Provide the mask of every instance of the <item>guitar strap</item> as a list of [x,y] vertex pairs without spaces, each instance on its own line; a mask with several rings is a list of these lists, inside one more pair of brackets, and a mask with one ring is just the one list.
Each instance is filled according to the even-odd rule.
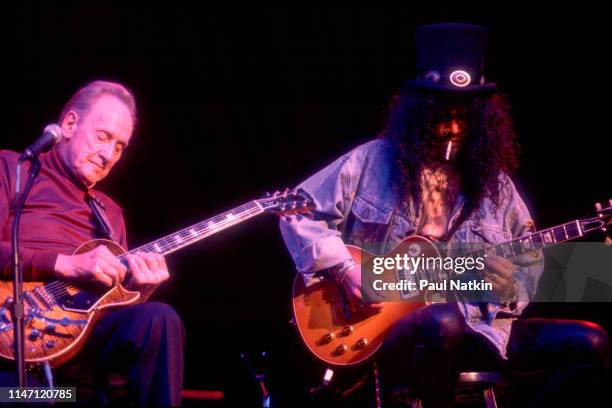
[[115,242],[118,242],[114,233],[112,227],[110,223],[105,215],[105,207],[103,203],[96,197],[93,191],[89,190],[87,192],[86,200],[91,209],[97,224],[98,224],[98,230],[102,232],[105,237]]

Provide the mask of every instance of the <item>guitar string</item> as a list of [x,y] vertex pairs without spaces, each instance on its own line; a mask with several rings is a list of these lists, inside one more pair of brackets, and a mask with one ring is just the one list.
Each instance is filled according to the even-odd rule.
[[[216,218],[223,216],[221,215],[218,216],[193,225],[176,232],[177,233],[170,234],[153,242],[158,243],[162,241],[167,240],[176,236],[182,233],[184,233],[193,229],[197,229],[196,230],[204,228],[204,232],[200,231],[198,232],[201,234],[205,233],[206,225],[212,222]],[[245,215],[251,215],[254,211],[259,213],[259,207],[248,210],[235,216],[237,218],[230,220],[226,216],[224,221],[220,221],[215,225],[220,225],[224,224],[229,221],[232,221],[241,217]],[[149,243],[135,249],[129,252],[133,252],[148,246],[153,245],[153,243]],[[226,213],[231,215],[231,212]]]
[[[473,255],[485,254],[489,252],[506,257],[510,257],[530,251],[544,248],[548,245],[552,245],[580,237],[581,230],[576,226],[576,221],[572,221],[564,224],[539,231],[520,237],[515,238],[509,241],[503,243],[495,244],[489,248],[484,248],[480,250],[472,252]],[[552,233],[552,241],[546,241],[543,236],[548,233]],[[515,250],[515,244],[520,244],[519,253],[517,254]],[[530,240],[529,248],[525,246],[525,240]],[[512,253],[504,251],[504,247],[509,248]],[[537,241],[533,241],[534,237],[539,238]],[[565,236],[567,230],[567,239]]]
[[[524,252],[532,249],[525,247],[523,243],[525,239],[551,232],[556,239],[558,231],[560,234],[562,230],[572,234],[580,232],[574,222],[570,222],[565,224],[530,234],[526,236],[514,239],[505,243],[493,246],[494,250],[506,245],[511,245],[515,243],[520,243]],[[230,224],[244,221],[246,217],[259,212],[259,207],[237,215],[235,219],[228,219],[215,225],[215,228],[210,228],[198,232],[200,235],[196,237],[191,236],[189,239],[182,239],[180,245],[187,245],[199,239],[204,238],[206,233],[213,233],[225,228]],[[71,283],[57,281],[46,286],[47,292],[56,296],[71,285]],[[178,235],[182,232],[197,228],[198,225],[210,223],[212,221],[205,221],[166,237],[170,238]],[[176,246],[176,243],[157,245],[162,251]],[[445,279],[444,271],[431,271],[439,279]],[[138,248],[139,249],[153,246],[153,244],[148,244]],[[429,280],[432,280],[429,271],[426,271]],[[535,241],[544,244],[547,242],[541,241]],[[122,259],[125,254],[118,257]],[[157,242],[166,238],[161,238]],[[564,241],[567,238],[562,237]],[[504,254],[503,247],[501,249]]]
[[[163,251],[167,249],[173,249],[181,246],[184,244],[189,244],[217,232],[230,226],[236,224],[245,220],[249,217],[260,213],[259,208],[236,216],[236,218],[217,223],[214,228],[210,228],[200,231],[198,236],[192,236],[188,238],[181,238],[181,242],[177,243],[176,241],[165,244],[160,242],[160,241],[172,239],[178,235],[183,231],[172,234],[148,244],[142,246],[118,256],[119,259],[123,259],[128,254],[136,252],[142,249],[146,249],[148,247],[154,247],[155,243],[157,243],[159,248]],[[147,252],[154,252],[152,249]],[[185,229],[185,231],[189,231],[189,229]],[[194,227],[190,229],[196,228]]]
[[[504,255],[503,245],[509,246],[514,251],[513,244],[520,243],[522,251],[527,251],[537,249],[532,240],[531,248],[525,248],[524,243],[526,239],[539,235],[541,240],[536,242],[542,244],[548,243],[542,239],[542,234],[552,233],[554,241],[550,243],[562,242],[566,240],[580,236],[580,231],[575,221],[571,222],[530,234],[526,236],[517,238],[501,244],[492,246],[495,249],[501,249]],[[250,216],[261,212],[261,208],[257,206],[237,215],[232,219],[227,218],[223,221],[216,224],[214,228],[205,228],[199,232],[198,236],[192,236],[186,239],[181,238],[180,246],[184,246],[206,237],[206,234],[211,234],[223,229],[233,224],[241,222]],[[159,245],[160,241],[175,237],[184,232],[199,229],[202,225],[211,223],[214,219],[222,216],[222,215],[213,218],[194,225],[155,241],[158,245],[158,248],[163,251],[170,248],[176,248],[177,242]],[[46,291],[54,296],[61,295],[63,290],[73,285],[67,282],[57,281],[44,286]],[[149,249],[154,248],[154,243],[149,243],[127,253],[135,252],[140,249]],[[567,235],[567,238],[562,235],[562,239],[557,241],[557,232]],[[243,208],[256,202],[251,202],[237,208]],[[577,231],[578,235],[569,238],[569,234],[575,234]],[[117,257],[122,260],[126,254],[123,254]],[[224,214],[232,214],[231,211]],[[437,271],[433,271],[434,277]],[[442,271],[442,278],[445,276]],[[441,277],[438,272],[438,279]]]
[[163,241],[167,241],[181,234],[189,231],[193,229],[200,230],[198,231],[200,235],[196,237],[191,236],[189,239],[194,238],[199,238],[200,236],[210,232],[215,232],[220,228],[225,227],[228,223],[239,222],[243,220],[242,218],[261,212],[260,207],[256,207],[235,216],[237,218],[231,219],[226,218],[222,221],[217,221],[215,228],[205,225],[211,223],[217,217],[207,220],[184,229],[173,234],[170,234],[155,241],[137,248],[129,252],[134,252],[146,247],[153,246],[156,242],[158,246],[161,244],[166,249],[173,246],[175,242],[174,243],[166,244],[161,243]]
[[[181,238],[181,243],[190,243],[197,239],[205,238],[207,234],[215,233],[221,229],[225,228],[229,225],[243,221],[246,218],[266,211],[258,204],[259,200],[255,200],[235,209],[199,223],[183,229],[173,234],[168,235],[148,244],[144,245],[133,250],[127,253],[138,251],[143,248],[149,247],[154,245],[154,243],[159,243],[162,241],[171,239],[184,233],[191,233],[191,230],[196,229],[202,229],[202,231],[198,231],[199,235],[195,237],[192,235],[185,239]],[[219,218],[223,218],[223,221],[216,221],[215,229],[206,226],[214,221],[214,220]],[[162,244],[164,250],[175,246],[175,242],[168,244]],[[233,212],[241,208],[245,208],[242,213],[239,213],[234,215]],[[235,218],[228,219],[226,215],[233,215]],[[292,201],[296,203],[297,199]]]
[[[498,255],[500,250],[503,257],[512,257],[533,250],[544,248],[547,244],[551,245],[573,239],[581,236],[581,230],[577,225],[575,220],[567,223],[546,229],[529,234],[525,236],[515,238],[507,242],[494,245],[490,248],[474,251],[471,254],[475,255],[484,254],[489,250]],[[426,274],[429,281],[441,281],[449,278],[444,270],[431,270],[427,269],[423,271]],[[543,236],[548,233],[552,234],[553,241],[545,241]],[[530,241],[530,246],[525,246],[526,239]],[[537,237],[541,238],[537,241],[533,241],[533,237]],[[542,245],[540,248],[536,247],[538,243]],[[517,252],[516,244],[520,245]],[[420,272],[417,277],[422,278]],[[509,248],[508,252],[503,248]],[[431,279],[432,273],[435,279]]]
[[[181,239],[180,245],[187,245],[219,231],[232,225],[244,221],[249,217],[258,214],[262,212],[261,208],[258,206],[236,215],[234,219],[226,219],[215,224],[214,228],[206,227],[200,231],[198,236],[192,236],[186,239]],[[211,222],[220,215],[209,220],[204,221],[162,238],[156,240],[161,251],[165,251],[167,249],[176,247],[176,243],[163,244],[159,245],[159,241],[175,237],[183,232],[189,231],[200,227]],[[70,282],[56,281],[45,286],[46,292],[54,296],[64,293],[62,291],[72,285]],[[135,252],[140,249],[151,248],[155,244],[151,243],[142,246],[125,254],[118,256],[119,259],[124,259],[127,254]],[[230,210],[227,214],[231,214]],[[243,207],[247,205],[246,203]]]
[[[182,239],[181,244],[187,245],[199,239],[206,238],[205,234],[210,234],[218,231],[228,226],[231,226],[232,223],[237,223],[245,220],[249,215],[254,215],[259,212],[251,210],[252,211],[237,215],[235,219],[227,219],[226,221],[216,224],[215,228],[209,228],[200,232],[200,234],[196,237],[192,237],[189,239]],[[62,294],[64,289],[65,289],[72,284],[68,282],[57,281],[50,284],[45,287],[47,292],[52,295],[55,296]],[[125,255],[135,252],[139,249],[152,249],[154,248],[152,244],[147,244],[129,252],[127,254],[123,254],[117,257],[121,260],[125,258]],[[174,243],[164,244],[158,245],[161,251],[165,251],[167,249],[176,247],[176,242]],[[173,237],[181,232],[176,233],[168,236],[168,238]],[[165,239],[163,238],[155,242]]]
[[44,286],[46,291],[49,292],[50,289],[53,290],[61,286],[64,286],[66,289],[70,284],[71,286],[71,283],[62,281],[55,281],[51,283]]
[[[128,252],[128,254],[136,251],[140,249],[146,249],[152,251],[158,248],[163,252],[170,248],[180,248],[211,235],[232,225],[236,224],[265,211],[260,206],[258,200],[254,200],[227,212],[188,227],[159,239],[153,243],[147,244]],[[71,282],[56,281],[44,286],[46,292],[55,298],[61,295],[65,295],[65,289],[71,287],[75,288]],[[192,235],[186,239],[182,238],[178,246],[177,242],[164,244],[160,242],[179,236],[188,231]],[[217,221],[214,228],[206,227],[209,224],[224,216],[224,221]],[[192,230],[196,229],[199,235],[193,236]],[[126,254],[123,254],[117,257],[122,261]],[[244,212],[233,215],[235,210],[240,210]],[[227,218],[231,214],[236,218]],[[157,243],[157,248],[154,247],[155,243]]]

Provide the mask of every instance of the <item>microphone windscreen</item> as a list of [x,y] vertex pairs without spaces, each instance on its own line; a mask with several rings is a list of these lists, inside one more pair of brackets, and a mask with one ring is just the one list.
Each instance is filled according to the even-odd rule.
[[50,124],[45,127],[43,134],[44,133],[48,133],[52,135],[53,135],[54,143],[56,144],[60,142],[62,140],[63,136],[61,128],[56,124]]

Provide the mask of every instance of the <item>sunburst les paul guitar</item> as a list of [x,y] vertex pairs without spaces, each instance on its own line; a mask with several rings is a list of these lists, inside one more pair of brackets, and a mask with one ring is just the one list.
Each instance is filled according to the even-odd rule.
[[[115,307],[130,305],[139,302],[140,292],[131,291],[119,284],[110,289],[92,288],[65,281],[39,282],[24,282],[25,330],[25,363],[42,363],[48,361],[55,367],[72,358],[82,347],[93,324],[105,311]],[[154,252],[164,255],[169,254],[262,213],[275,213],[283,216],[310,212],[313,206],[311,198],[302,190],[292,191],[286,190],[253,201],[164,237],[128,252],[111,240],[93,240],[85,243],[75,250],[74,254],[84,253],[100,245],[105,245],[127,266],[126,254],[137,252]],[[11,318],[11,309],[13,289],[12,283],[4,281],[0,283],[0,357],[14,360],[13,337],[13,326]]]
[[[294,320],[304,343],[314,355],[328,364],[339,365],[352,365],[365,361],[378,350],[389,330],[398,320],[433,301],[439,301],[438,297],[427,291],[399,291],[393,301],[385,301],[380,312],[373,314],[365,310],[352,310],[348,305],[344,292],[333,280],[324,276],[306,284],[299,273],[294,282],[293,291],[293,302]],[[578,220],[543,230],[503,243],[495,244],[481,251],[489,253],[509,258],[581,237],[593,231],[609,229],[612,216],[612,206],[604,209],[599,209],[596,217]],[[415,257],[440,257],[440,252],[437,246],[427,238],[414,235],[405,239],[383,257],[393,257],[405,254]],[[372,272],[372,263],[375,255],[356,246],[346,245],[354,259],[365,269]],[[387,270],[378,277],[385,282],[400,282],[406,279],[406,270]],[[428,274],[429,281],[436,280],[436,275]]]

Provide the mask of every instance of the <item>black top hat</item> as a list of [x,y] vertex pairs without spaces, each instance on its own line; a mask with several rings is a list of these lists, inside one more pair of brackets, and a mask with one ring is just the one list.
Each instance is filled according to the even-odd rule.
[[497,89],[497,85],[491,82],[487,83],[483,74],[488,30],[484,27],[470,24],[435,24],[416,27],[416,51],[417,79],[408,81],[407,85],[412,88],[455,92],[460,93],[493,91]]

